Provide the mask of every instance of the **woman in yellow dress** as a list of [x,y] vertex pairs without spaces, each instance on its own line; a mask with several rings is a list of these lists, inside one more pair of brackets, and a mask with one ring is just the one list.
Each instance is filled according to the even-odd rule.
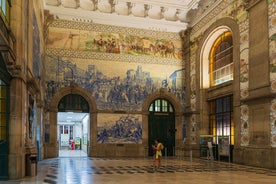
[[155,141],[155,145],[152,145],[153,151],[154,152],[153,157],[153,166],[155,170],[156,168],[156,160],[158,160],[158,167],[159,169],[161,165],[161,161],[162,153],[163,145],[157,138]]

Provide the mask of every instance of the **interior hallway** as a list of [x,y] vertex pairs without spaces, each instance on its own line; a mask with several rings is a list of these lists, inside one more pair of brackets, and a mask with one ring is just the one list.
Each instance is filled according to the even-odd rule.
[[224,184],[250,184],[254,183],[261,184],[274,184],[276,180],[276,170],[267,169],[227,163],[223,162],[213,162],[200,159],[193,159],[192,162],[187,158],[183,159],[177,158],[162,159],[162,166],[159,170],[155,171],[151,168],[152,162],[152,158],[101,158],[79,157],[72,157],[70,158],[63,158],[47,159],[38,163],[38,173],[36,177],[28,177],[21,180],[13,181],[0,181],[0,183],[9,183],[36,184],[40,183],[59,184],[89,184],[93,183],[100,184],[118,183],[123,184],[160,183],[175,183],[196,184],[200,183],[211,184],[215,183]]

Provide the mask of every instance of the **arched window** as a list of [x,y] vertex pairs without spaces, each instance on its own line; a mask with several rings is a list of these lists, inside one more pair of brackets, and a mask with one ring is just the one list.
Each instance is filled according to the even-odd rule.
[[233,80],[233,45],[232,34],[230,31],[226,31],[217,38],[212,46],[210,53],[209,60],[210,84],[211,86],[215,86],[231,80]]
[[10,8],[11,4],[10,0],[0,0],[0,12],[2,17],[4,17],[5,21],[9,22],[10,16]]
[[164,99],[158,99],[153,102],[152,103],[149,108],[149,111],[152,112],[160,112],[173,113],[174,111],[173,107],[170,102]]

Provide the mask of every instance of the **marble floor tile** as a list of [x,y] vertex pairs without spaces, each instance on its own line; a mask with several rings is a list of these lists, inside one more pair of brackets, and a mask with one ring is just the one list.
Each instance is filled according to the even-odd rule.
[[146,183],[179,184],[185,183],[186,184],[249,184],[276,184],[276,170],[273,170],[240,165],[199,159],[195,159],[191,162],[188,158],[178,159],[180,158],[163,158],[161,167],[155,171],[152,166],[152,158],[102,158],[80,157],[61,157],[59,158],[42,160],[38,164],[38,174],[34,177],[27,177],[21,180],[11,181],[0,181],[2,183],[41,184],[93,184],[142,184]]

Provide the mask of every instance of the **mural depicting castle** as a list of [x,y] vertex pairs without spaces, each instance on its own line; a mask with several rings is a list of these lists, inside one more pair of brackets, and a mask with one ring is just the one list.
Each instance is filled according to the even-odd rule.
[[185,90],[183,84],[183,79],[185,70],[177,66],[155,65],[154,64],[140,65],[133,63],[126,64],[122,62],[95,61],[78,59],[54,57],[48,57],[46,64],[46,68],[48,72],[46,84],[47,84],[47,99],[49,103],[52,96],[62,87],[69,86],[72,82],[88,90],[96,101],[98,109],[107,110],[141,110],[141,105],[147,96],[157,91],[162,87],[165,87],[181,101],[184,108],[185,96],[184,94]]

